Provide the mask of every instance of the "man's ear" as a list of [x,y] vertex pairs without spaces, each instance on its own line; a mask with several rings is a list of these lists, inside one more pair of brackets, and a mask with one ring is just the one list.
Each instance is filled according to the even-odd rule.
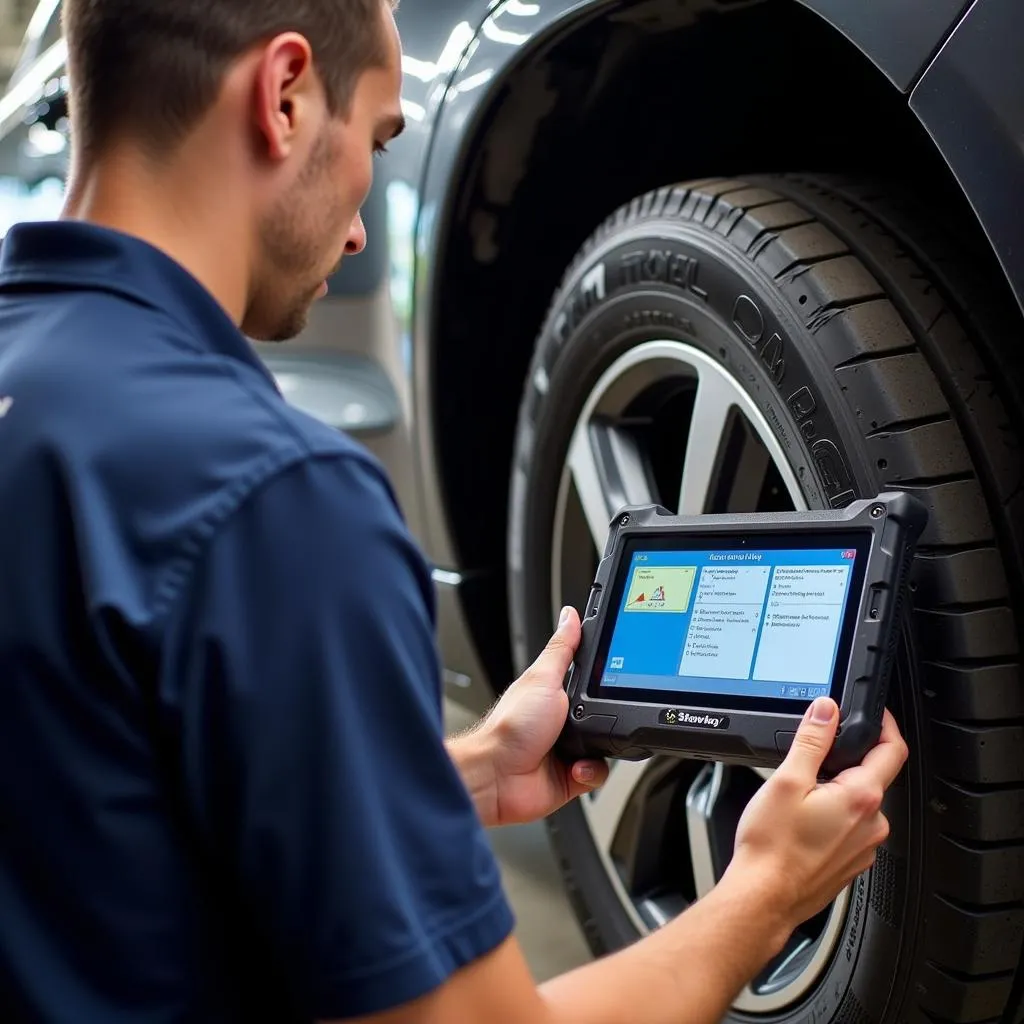
[[274,37],[263,49],[256,68],[254,98],[254,121],[258,134],[266,148],[266,155],[273,161],[283,160],[289,155],[304,126],[304,121],[311,116],[314,99],[319,91],[311,47],[301,34],[289,32]]

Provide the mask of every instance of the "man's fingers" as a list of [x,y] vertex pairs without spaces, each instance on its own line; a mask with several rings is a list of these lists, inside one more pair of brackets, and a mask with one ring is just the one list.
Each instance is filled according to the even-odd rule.
[[599,787],[605,783],[608,777],[609,771],[608,765],[602,760],[584,760],[573,763],[571,770],[571,777],[576,789],[582,792]]
[[604,761],[596,760],[582,760],[573,763],[566,777],[566,791],[567,800],[571,801],[603,785],[607,780],[609,772],[608,766]]
[[557,629],[542,652],[524,675],[529,681],[561,685],[572,661],[579,643],[581,632],[579,616],[573,608],[567,607],[562,610]]
[[862,761],[861,767],[870,771],[873,777],[881,783],[883,788],[887,788],[894,782],[907,758],[907,746],[891,713],[886,709],[883,719],[881,734],[877,745],[870,750]]
[[838,722],[838,708],[834,701],[826,697],[821,697],[813,701],[801,722],[791,748],[781,767],[787,774],[799,776],[807,785],[808,790],[814,787],[820,768],[833,743]]

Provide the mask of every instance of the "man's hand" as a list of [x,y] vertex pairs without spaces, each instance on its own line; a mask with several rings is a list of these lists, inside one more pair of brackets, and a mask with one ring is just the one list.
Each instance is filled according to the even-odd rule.
[[880,809],[884,793],[895,780],[907,757],[907,747],[891,714],[886,710],[880,740],[859,765],[847,770],[828,783],[818,784],[817,775],[834,738],[838,722],[838,708],[829,698],[820,698],[809,707],[785,762],[760,789],[743,813],[737,833],[734,856],[722,883],[742,887],[757,886],[780,913],[783,930],[787,932],[823,909],[847,884],[873,864],[877,846],[888,837],[889,824]]
[[450,742],[449,750],[468,785],[485,826],[530,822],[547,816],[572,799],[604,783],[609,770],[603,761],[579,761],[569,766],[551,752],[567,717],[568,699],[562,686],[581,636],[580,618],[572,608],[565,608],[557,630],[533,665],[509,687],[491,713],[471,732]]
[[[721,1021],[740,990],[784,944],[795,927],[821,909],[872,862],[877,847],[889,830],[880,808],[883,792],[897,776],[908,753],[893,719],[886,713],[880,742],[859,765],[825,784],[817,784],[818,772],[835,735],[839,709],[825,697],[823,719],[804,718],[789,756],[749,804],[740,822],[734,856],[720,884],[675,919],[624,949],[535,987],[514,936],[425,997],[389,1013],[363,1019],[363,1024],[441,1024],[451,1021],[485,1020],[492,1024],[709,1024]],[[566,702],[555,699],[579,638],[578,618],[572,612],[546,650],[478,730],[462,740],[468,752],[476,736],[503,737],[478,764],[504,765],[506,806],[491,792],[494,814],[513,821],[532,817],[582,790],[578,773],[554,768],[547,754],[565,719]]]
[[[741,820],[734,857],[721,883],[676,918],[628,947],[544,983],[538,992],[514,936],[424,998],[362,1024],[445,1024],[450,1021],[486,1021],[490,1024],[710,1024],[723,1020],[738,992],[783,946],[794,928],[830,902],[852,878],[869,866],[888,829],[880,807],[883,792],[897,776],[908,752],[892,718],[886,714],[880,741],[861,764],[827,783],[818,785],[816,776],[835,735],[839,710],[826,697],[823,721],[805,717],[789,756],[750,803]],[[545,751],[559,731],[561,717],[530,709],[548,705],[539,692],[556,688],[572,652],[557,652],[563,642],[574,650],[579,630],[575,615],[516,687],[536,694],[510,700],[507,713],[514,723],[546,729]],[[557,791],[548,778],[547,784],[525,785],[529,806],[539,806],[538,795]],[[522,763],[537,761],[528,737],[523,742],[532,752]],[[563,793],[572,784],[562,770]],[[550,677],[545,665],[559,668]],[[528,771],[519,780],[537,776]]]

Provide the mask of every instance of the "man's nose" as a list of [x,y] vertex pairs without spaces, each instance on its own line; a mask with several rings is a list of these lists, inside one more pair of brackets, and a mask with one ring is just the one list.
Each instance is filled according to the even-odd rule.
[[346,246],[346,255],[354,255],[363,251],[366,245],[367,239],[365,227],[362,219],[361,214],[357,214],[352,224]]

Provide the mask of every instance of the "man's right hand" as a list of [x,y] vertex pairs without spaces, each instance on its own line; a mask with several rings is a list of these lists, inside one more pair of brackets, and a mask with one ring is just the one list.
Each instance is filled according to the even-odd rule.
[[834,737],[838,715],[835,703],[826,700],[827,721],[805,718],[785,762],[760,789],[741,819],[733,858],[720,884],[677,918],[627,948],[535,987],[516,937],[510,937],[493,952],[462,969],[431,994],[388,1013],[362,1019],[358,1024],[446,1024],[450,1021],[495,1024],[718,1024],[742,987],[777,953],[794,928],[830,902],[852,878],[872,864],[876,847],[888,834],[888,825],[880,810],[882,795],[896,777],[908,753],[893,719],[886,714],[880,741],[859,765],[825,784],[817,784],[817,774]]
[[722,882],[742,886],[756,885],[770,902],[776,901],[787,933],[822,910],[853,879],[872,865],[877,847],[888,837],[889,825],[880,808],[884,794],[899,773],[907,757],[907,747],[891,714],[886,710],[879,742],[866,756],[861,764],[845,771],[827,783],[819,784],[816,778],[835,737],[839,714],[836,704],[828,698],[819,698],[808,709],[785,761],[748,804],[738,828],[733,858]]

